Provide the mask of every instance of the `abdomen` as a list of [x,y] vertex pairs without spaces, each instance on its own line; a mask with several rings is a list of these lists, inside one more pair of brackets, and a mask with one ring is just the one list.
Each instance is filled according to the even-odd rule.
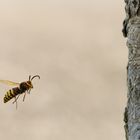
[[14,97],[16,97],[19,93],[20,95],[20,90],[17,86],[16,88],[11,89],[8,91],[7,92],[5,95],[4,99],[4,103],[8,102],[10,100]]

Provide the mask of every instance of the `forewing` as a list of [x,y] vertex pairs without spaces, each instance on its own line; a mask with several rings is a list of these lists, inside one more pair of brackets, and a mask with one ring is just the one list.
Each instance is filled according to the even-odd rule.
[[1,83],[11,86],[19,86],[20,83],[13,82],[8,80],[0,80],[0,84]]

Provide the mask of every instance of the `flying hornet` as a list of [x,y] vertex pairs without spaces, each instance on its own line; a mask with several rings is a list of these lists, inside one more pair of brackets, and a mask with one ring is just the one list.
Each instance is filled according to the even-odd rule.
[[16,109],[17,107],[17,101],[20,95],[23,94],[24,94],[23,98],[23,102],[25,99],[26,93],[30,94],[30,92],[33,87],[32,80],[37,77],[40,79],[40,76],[38,75],[36,75],[32,77],[29,75],[29,80],[24,82],[18,83],[7,80],[0,80],[0,83],[2,83],[13,86],[18,86],[16,87],[15,87],[6,92],[6,93],[3,99],[4,103],[5,103],[12,99],[13,98],[15,98],[15,102],[14,100],[13,105],[16,101]]

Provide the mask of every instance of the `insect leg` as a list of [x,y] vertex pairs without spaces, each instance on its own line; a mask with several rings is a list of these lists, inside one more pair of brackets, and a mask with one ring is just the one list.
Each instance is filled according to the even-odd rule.
[[26,93],[30,94],[31,89],[30,89],[26,91],[28,92]]
[[23,102],[24,102],[26,94],[26,91],[23,97]]
[[15,96],[15,102],[14,100],[13,105],[16,101],[16,110],[18,105],[17,104],[17,100],[19,96],[16,98]]
[[15,96],[16,104],[16,110],[17,108],[17,100]]
[[14,100],[13,105],[16,101],[17,102],[18,97],[19,99],[20,93],[16,98],[15,96],[15,102]]

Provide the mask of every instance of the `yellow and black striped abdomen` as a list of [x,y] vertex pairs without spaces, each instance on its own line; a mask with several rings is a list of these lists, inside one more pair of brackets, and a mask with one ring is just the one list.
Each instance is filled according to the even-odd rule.
[[7,92],[5,95],[4,99],[4,103],[8,102],[9,100],[16,96],[13,91],[12,89],[8,91]]
[[11,89],[8,91],[7,92],[5,95],[4,99],[4,103],[8,102],[10,100],[17,95],[20,94],[20,89],[18,87],[16,88]]

